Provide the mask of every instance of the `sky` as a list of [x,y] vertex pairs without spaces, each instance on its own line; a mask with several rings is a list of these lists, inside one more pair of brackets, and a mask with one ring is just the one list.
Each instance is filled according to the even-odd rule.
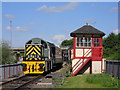
[[[50,42],[53,43],[58,46],[61,42],[62,41],[66,39],[70,39],[73,37],[70,37],[70,33],[83,26],[87,23],[92,26],[96,28],[101,31],[103,31],[106,35],[105,37],[109,35],[112,32],[117,33],[118,29],[118,2],[2,2],[2,39],[6,41],[12,41],[12,47],[24,47],[24,44],[29,40],[32,38],[42,38],[42,39]],[[11,36],[11,32],[12,34],[12,39]]]

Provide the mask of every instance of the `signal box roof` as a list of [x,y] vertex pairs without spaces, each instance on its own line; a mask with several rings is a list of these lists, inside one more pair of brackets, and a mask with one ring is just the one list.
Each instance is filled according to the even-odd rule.
[[85,25],[82,27],[76,30],[71,33],[70,34],[71,37],[75,37],[81,35],[100,35],[101,37],[105,35],[105,33],[99,30],[98,30],[90,25],[86,24],[88,25]]

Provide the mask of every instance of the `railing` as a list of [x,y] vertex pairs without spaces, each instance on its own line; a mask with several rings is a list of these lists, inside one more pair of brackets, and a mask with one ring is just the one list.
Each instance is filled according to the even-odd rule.
[[17,75],[23,74],[22,68],[21,64],[8,64],[6,65],[0,65],[0,81],[4,81],[3,80]]
[[118,77],[119,79],[120,75],[120,60],[106,60],[106,69],[105,73],[107,73],[113,76],[114,77]]

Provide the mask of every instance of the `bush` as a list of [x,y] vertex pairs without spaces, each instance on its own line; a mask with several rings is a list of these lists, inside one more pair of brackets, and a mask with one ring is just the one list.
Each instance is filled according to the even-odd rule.
[[17,62],[17,60],[15,58],[14,52],[13,54],[12,51],[10,49],[9,43],[6,41],[4,41],[0,44],[2,44],[0,48],[1,52],[2,50],[1,55],[2,57],[0,61],[3,61],[1,62],[0,63],[1,64],[12,64]]
[[114,78],[107,74],[93,74],[88,76],[87,75],[86,81],[87,83],[100,84],[105,87],[118,87],[118,80],[115,78]]
[[102,80],[101,84],[103,85],[101,86],[110,87],[118,87],[118,82],[115,78],[108,76],[103,79],[105,80]]
[[112,34],[109,34],[109,36],[103,39],[104,55],[103,57],[107,59],[108,60],[120,60],[120,55],[118,55],[120,52],[120,33],[117,35],[114,34],[114,33],[110,33]]

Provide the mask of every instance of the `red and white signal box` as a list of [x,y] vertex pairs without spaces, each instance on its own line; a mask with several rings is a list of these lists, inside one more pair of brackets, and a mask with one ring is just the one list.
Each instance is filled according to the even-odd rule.
[[70,36],[74,38],[73,43],[73,48],[71,50],[71,55],[72,71],[72,76],[74,76],[80,73],[101,73],[102,71],[102,61],[103,51],[102,42],[102,38],[105,34],[102,31],[98,30],[92,26],[87,24],[80,28],[76,30],[71,33],[70,32]]

